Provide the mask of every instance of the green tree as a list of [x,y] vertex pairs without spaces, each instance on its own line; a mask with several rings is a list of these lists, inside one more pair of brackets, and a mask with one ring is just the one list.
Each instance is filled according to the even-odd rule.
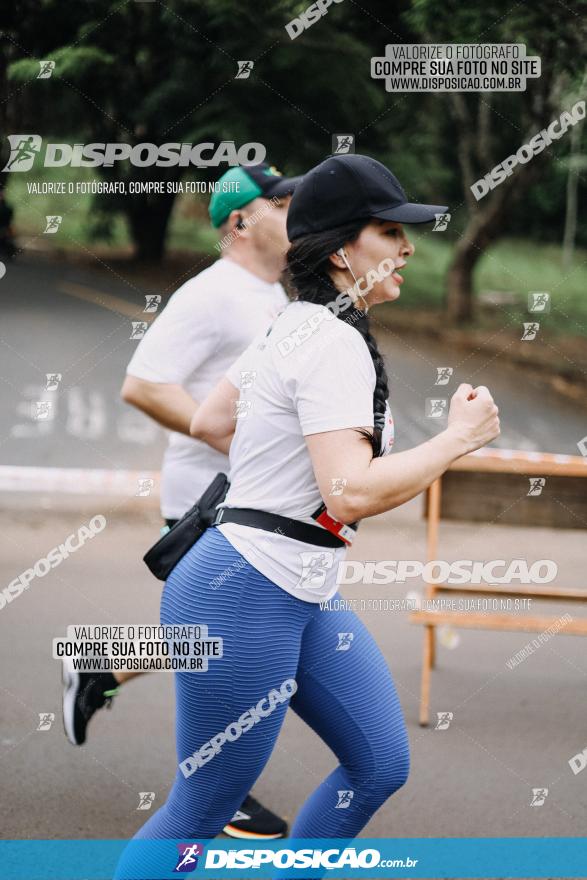
[[476,202],[470,186],[566,110],[564,94],[580,81],[585,67],[585,17],[579,14],[587,8],[584,0],[558,8],[554,16],[552,4],[541,1],[512,7],[506,0],[494,0],[485,4],[464,5],[455,0],[415,0],[406,16],[423,41],[442,43],[525,43],[528,56],[538,55],[541,59],[541,77],[527,81],[526,91],[521,93],[454,93],[436,97],[436,111],[445,111],[454,135],[462,182],[462,192],[468,215],[465,227],[456,245],[447,280],[447,306],[449,317],[456,322],[469,320],[473,313],[473,276],[475,267],[483,252],[504,233],[513,204],[521,199],[540,179],[547,165],[561,148],[553,145],[524,165],[518,165],[513,174],[481,200]]
[[[260,142],[266,146],[268,158],[292,174],[329,154],[332,134],[341,128],[337,121],[351,112],[356,126],[371,122],[385,105],[381,90],[367,77],[348,78],[349,69],[368,70],[369,52],[364,42],[339,27],[345,12],[334,5],[318,28],[292,43],[284,25],[307,5],[286,0],[261,8],[252,0],[172,0],[163,4],[105,0],[77,9],[66,23],[58,0],[46,0],[27,12],[37,29],[22,21],[19,26],[28,31],[29,45],[7,68],[10,84],[25,86],[14,99],[21,122],[61,136],[89,142],[161,143]],[[101,199],[98,208],[125,212],[138,257],[156,259],[162,255],[174,194]],[[177,180],[185,170],[154,167],[135,168],[126,163],[115,163],[114,167],[100,171],[108,179]],[[56,66],[51,80],[36,80],[39,57],[54,59]],[[254,66],[249,79],[235,79],[239,60],[253,60]],[[227,166],[209,171],[208,177],[217,177]],[[54,11],[59,27],[50,21]]]

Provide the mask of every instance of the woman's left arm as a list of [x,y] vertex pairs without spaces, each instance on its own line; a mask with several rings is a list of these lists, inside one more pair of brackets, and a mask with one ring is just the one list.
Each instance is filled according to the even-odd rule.
[[227,378],[223,378],[197,408],[191,420],[190,427],[190,435],[205,442],[212,447],[228,455],[235,428],[235,421],[236,405],[241,393]]

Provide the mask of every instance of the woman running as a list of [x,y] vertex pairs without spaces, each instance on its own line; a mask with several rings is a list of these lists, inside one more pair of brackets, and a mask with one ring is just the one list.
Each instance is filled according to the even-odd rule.
[[[161,623],[206,624],[210,636],[223,638],[223,658],[210,660],[207,673],[176,672],[178,773],[166,803],[140,830],[135,838],[211,839],[221,831],[263,770],[275,745],[288,705],[317,733],[340,761],[303,804],[290,831],[293,838],[349,838],[357,836],[378,808],[407,781],[409,766],[408,738],[399,699],[384,657],[364,625],[351,610],[321,610],[319,603],[337,598],[337,571],[359,520],[393,509],[422,492],[457,459],[499,436],[498,411],[487,388],[461,385],[452,397],[447,429],[413,449],[387,457],[394,439],[386,372],[366,315],[373,305],[398,299],[403,278],[399,273],[415,250],[400,224],[431,222],[445,207],[409,203],[396,177],[380,163],[362,155],[331,156],[307,174],[294,194],[288,214],[288,273],[297,298],[279,314],[266,336],[255,339],[193,416],[191,432],[217,449],[230,452],[231,487],[216,521],[173,569],[162,596]],[[116,877],[141,877],[140,870],[155,867],[143,850],[128,847]],[[302,751],[291,756],[296,766],[305,764]],[[340,650],[341,634],[350,648]]]

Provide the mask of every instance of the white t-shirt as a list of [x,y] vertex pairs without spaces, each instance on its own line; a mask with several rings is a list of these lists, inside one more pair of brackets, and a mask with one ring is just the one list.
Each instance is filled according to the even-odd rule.
[[[287,303],[288,299],[281,285],[267,283],[228,258],[222,258],[180,287],[140,342],[127,368],[127,373],[151,382],[180,384],[197,402],[201,402],[223,376],[228,368],[250,343],[257,333],[269,326],[272,320]],[[179,518],[193,505],[219,471],[228,472],[228,457],[203,442],[178,432],[169,432],[169,441],[163,460],[161,484],[161,510],[164,518]]]
[[[318,526],[312,515],[322,503],[304,436],[310,434],[341,429],[373,426],[373,396],[376,374],[367,345],[358,330],[336,317],[327,307],[295,300],[275,320],[270,335],[260,334],[227,372],[227,378],[241,391],[235,433],[230,450],[231,486],[223,506],[253,508],[283,515]],[[326,601],[336,592],[338,563],[345,559],[346,548],[322,548],[275,533],[233,523],[221,523],[218,527],[235,548],[259,571],[289,593],[308,602]],[[393,422],[389,406],[381,444],[388,453],[393,443]]]

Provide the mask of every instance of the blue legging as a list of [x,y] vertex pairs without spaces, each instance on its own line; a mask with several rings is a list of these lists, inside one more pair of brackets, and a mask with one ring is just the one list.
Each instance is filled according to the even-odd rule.
[[[207,672],[176,672],[176,748],[180,763],[289,678],[296,680],[297,692],[233,741],[227,741],[214,757],[186,778],[179,769],[166,802],[135,835],[135,839],[210,839],[219,834],[237,810],[266,765],[274,747],[289,705],[322,739],[339,759],[339,766],[323,780],[304,803],[291,830],[291,838],[352,838],[361,831],[378,808],[406,782],[409,768],[409,744],[402,711],[388,667],[371,634],[351,610],[328,611],[288,594],[250,565],[217,528],[210,528],[176,566],[165,584],[161,606],[161,624],[208,624],[209,636],[223,637],[223,658],[210,660]],[[147,867],[146,857],[129,846],[122,858],[115,877],[141,878],[140,867]],[[348,650],[337,650],[340,632],[354,634]],[[302,747],[291,755],[292,770],[305,763]],[[339,792],[353,792],[349,799],[341,799]]]

